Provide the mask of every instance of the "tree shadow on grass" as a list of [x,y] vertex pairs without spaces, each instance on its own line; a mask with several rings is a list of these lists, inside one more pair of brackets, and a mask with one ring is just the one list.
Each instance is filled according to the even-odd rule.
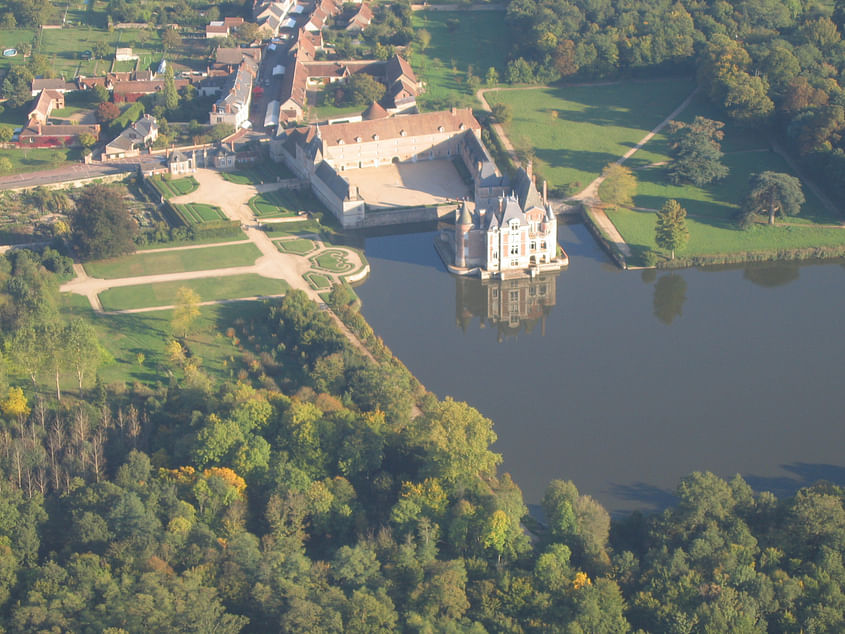
[[[575,150],[559,148],[536,148],[534,154],[536,158],[544,162],[552,169],[560,168],[573,169],[593,173],[597,176],[607,164],[614,161],[619,157],[607,152],[599,152],[583,150]],[[581,187],[586,187],[590,182],[580,182]],[[563,185],[567,183],[553,183],[557,185]]]

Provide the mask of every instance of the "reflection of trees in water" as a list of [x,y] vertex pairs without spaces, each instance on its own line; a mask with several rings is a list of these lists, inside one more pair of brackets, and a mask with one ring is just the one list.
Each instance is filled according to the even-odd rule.
[[681,316],[683,305],[686,299],[687,282],[681,275],[672,273],[660,277],[655,285],[653,303],[653,313],[658,320],[667,325],[671,324],[675,317]]
[[764,287],[776,287],[785,285],[798,279],[800,273],[799,264],[792,262],[781,262],[772,264],[747,266],[744,270],[743,277],[756,285]]
[[478,318],[480,327],[495,326],[498,334],[497,338],[500,342],[510,336],[515,336],[522,332],[530,334],[540,325],[541,334],[545,334],[545,318],[551,311],[556,302],[556,275],[546,275],[538,277],[502,280],[482,280],[477,278],[455,277],[456,289],[456,323],[465,333],[474,319]]
[[657,269],[653,268],[648,269],[643,269],[641,273],[641,278],[644,284],[651,284],[656,280],[657,276]]

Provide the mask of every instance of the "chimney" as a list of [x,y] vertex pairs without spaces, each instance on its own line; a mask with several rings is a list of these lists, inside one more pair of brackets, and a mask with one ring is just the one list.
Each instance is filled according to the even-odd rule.
[[477,173],[480,174],[481,172],[482,167],[482,163],[479,159],[476,164],[477,169]]
[[548,205],[548,199],[547,182],[545,179],[543,182],[543,199],[544,205]]
[[452,106],[450,109],[452,115],[456,115],[456,113],[457,111],[455,106]]
[[527,163],[525,170],[528,177],[533,180],[533,160],[529,160]]

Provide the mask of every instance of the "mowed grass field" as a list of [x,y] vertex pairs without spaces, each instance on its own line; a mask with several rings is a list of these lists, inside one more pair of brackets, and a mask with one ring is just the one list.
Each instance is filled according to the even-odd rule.
[[175,179],[170,178],[163,175],[156,175],[150,178],[150,181],[159,193],[166,199],[178,196],[185,195],[194,191],[200,186],[195,178],[191,176]]
[[178,204],[172,205],[188,225],[193,225],[221,220],[226,220],[225,214],[220,207],[202,203],[194,203]]
[[[834,228],[845,220],[841,215],[828,209],[808,187],[803,188],[806,201],[799,215],[778,221],[779,225],[772,227],[759,223],[744,231],[735,226],[733,219],[748,191],[750,178],[755,173],[770,171],[794,174],[786,160],[770,149],[768,139],[763,135],[729,125],[724,128],[725,137],[721,145],[725,154],[723,161],[730,169],[728,176],[719,182],[699,187],[690,184],[673,186],[667,179],[664,165],[634,168],[639,183],[633,205],[638,209],[608,210],[607,214],[629,245],[637,258],[647,249],[659,250],[654,241],[656,210],[662,207],[667,199],[674,198],[686,209],[690,239],[687,246],[677,252],[677,256],[694,256],[818,247],[839,246],[845,244],[845,229]],[[720,113],[703,98],[696,98],[678,118],[689,122],[698,115],[719,120]],[[650,159],[669,160],[667,140],[663,134],[656,136],[643,148]]]
[[[533,148],[535,155],[535,168],[549,183],[550,187],[562,187],[576,182],[583,188],[599,175],[605,166],[623,155],[657,125],[691,93],[694,87],[692,80],[673,78],[660,80],[633,81],[577,86],[552,86],[528,89],[490,91],[485,94],[489,103],[505,103],[511,107],[513,117],[505,130],[516,147]],[[647,147],[635,154],[626,164],[631,168],[665,160],[665,147],[656,144],[654,151]]]
[[257,217],[288,217],[296,215],[296,212],[290,208],[294,200],[298,200],[298,195],[294,199],[288,192],[276,191],[270,191],[258,195],[249,200],[249,206]]
[[471,68],[473,75],[483,80],[489,67],[496,68],[500,76],[504,74],[508,49],[509,34],[504,11],[463,12],[443,11],[415,11],[412,18],[414,29],[426,29],[431,35],[430,45],[425,51],[413,53],[410,61],[415,71],[427,84],[426,93],[419,98],[422,103],[441,104],[457,98],[466,103],[474,103],[475,99],[466,91],[466,73]]
[[196,291],[202,301],[234,299],[257,296],[282,294],[289,290],[289,285],[283,280],[265,278],[257,275],[247,274],[171,282],[114,288],[104,291],[99,296],[105,310],[120,310],[173,305],[177,301],[178,290],[184,286]]
[[13,166],[12,173],[22,173],[57,168],[63,165],[68,161],[77,160],[82,156],[78,148],[47,148],[27,149],[0,149],[0,157],[7,158]]
[[[145,313],[112,315],[94,313],[83,296],[71,294],[62,294],[63,312],[79,315],[89,320],[97,331],[99,340],[113,358],[113,362],[103,365],[97,373],[107,383],[137,381],[151,385],[161,380],[164,375],[163,368],[172,368],[165,351],[166,344],[174,337],[170,326],[174,311],[168,310]],[[204,306],[200,308],[200,316],[186,341],[193,355],[202,359],[201,369],[214,377],[226,377],[230,371],[228,361],[237,357],[241,354],[223,332],[239,318],[247,320],[254,319],[263,309],[260,302],[237,302],[226,304]],[[143,364],[137,362],[137,353],[143,353],[145,357]]]
[[86,271],[90,276],[107,279],[213,269],[252,265],[261,254],[259,250],[253,243],[217,246],[195,249],[190,249],[153,253],[138,253],[118,258],[89,262],[84,265]]

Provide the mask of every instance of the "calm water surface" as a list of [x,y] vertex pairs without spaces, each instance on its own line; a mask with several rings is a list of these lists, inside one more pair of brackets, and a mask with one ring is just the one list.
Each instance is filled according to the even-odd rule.
[[359,289],[365,317],[390,348],[433,393],[467,401],[494,420],[504,470],[511,472],[530,503],[537,502],[552,478],[570,479],[614,513],[666,505],[680,477],[694,470],[711,470],[725,477],[741,472],[754,487],[784,494],[822,477],[845,485],[845,380],[843,374],[845,355],[845,272],[841,263],[744,267],[725,270],[685,270],[677,273],[623,272],[612,265],[581,224],[561,226],[558,238],[571,257],[570,268],[531,287],[492,286],[448,275],[433,248],[434,231],[366,237],[366,253],[373,269],[369,280]]

